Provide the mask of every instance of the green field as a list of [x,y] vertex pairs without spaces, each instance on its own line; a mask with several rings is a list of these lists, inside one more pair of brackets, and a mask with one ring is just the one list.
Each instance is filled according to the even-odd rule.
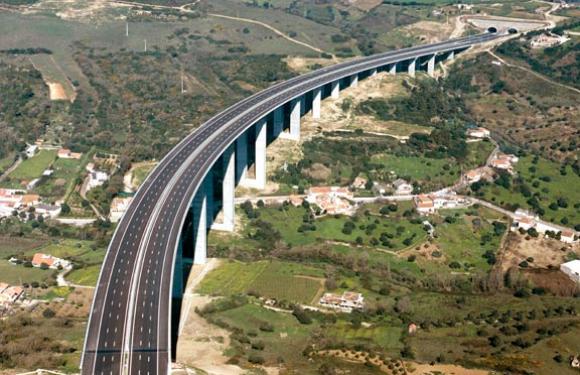
[[2,182],[2,186],[13,187],[23,187],[19,184],[23,181],[29,182],[34,179],[42,176],[43,171],[50,167],[55,160],[57,152],[56,150],[40,150],[37,154],[30,158],[25,160],[13,171],[9,174],[9,178]]
[[76,179],[79,175],[81,164],[81,160],[71,159],[65,159],[59,158],[54,162],[53,167],[54,173],[42,183],[35,187],[34,192],[44,197],[57,198],[63,198],[74,186]]
[[250,263],[228,262],[212,272],[203,280],[198,289],[200,293],[226,296],[241,293],[254,292],[262,296],[282,300],[311,304],[321,288],[324,276],[322,270],[293,263],[273,261],[269,262],[264,261]]
[[[358,215],[353,219],[347,216],[326,216],[315,220],[316,231],[299,232],[298,228],[303,224],[303,218],[306,211],[301,207],[288,207],[285,211],[275,207],[266,207],[259,210],[260,214],[260,219],[272,224],[274,228],[280,232],[284,241],[289,244],[296,245],[305,245],[323,241],[338,241],[353,245],[358,237],[362,238],[360,245],[370,245],[373,238],[379,239],[383,233],[393,237],[389,239],[392,246],[385,246],[377,243],[376,247],[397,251],[422,241],[426,235],[421,224],[413,224],[392,213],[390,218],[377,215]],[[344,234],[343,229],[346,222],[353,222],[355,227],[350,234]],[[411,244],[406,245],[402,242],[408,238],[412,238]],[[398,211],[399,216],[403,213]]]
[[69,273],[66,277],[66,279],[74,284],[82,285],[87,286],[95,286],[97,283],[101,268],[100,264],[88,266],[80,269],[75,269]]
[[76,96],[74,87],[60,66],[56,62],[56,61],[52,55],[40,54],[30,56],[30,59],[36,69],[40,71],[43,77],[46,82],[55,82],[61,84],[68,98],[73,98]]
[[[580,178],[568,165],[564,170],[566,175],[562,175],[560,165],[551,161],[541,158],[534,165],[532,156],[521,157],[515,168],[518,176],[523,179],[523,183],[530,191],[532,195],[536,195],[541,207],[544,211],[541,218],[557,223],[564,224],[562,220],[567,221],[567,226],[573,227],[580,224],[580,215],[577,204],[580,200]],[[522,194],[520,188],[521,184],[514,184],[513,179],[510,189],[494,184],[487,186],[483,188],[484,199],[508,208],[517,206],[527,208],[531,208],[527,198]],[[557,203],[558,198],[564,198],[567,202],[567,207],[558,206],[550,208],[550,204]]]
[[75,269],[67,276],[72,282],[83,285],[91,286],[95,285],[100,269],[100,265],[104,257],[104,251],[100,249],[93,250],[94,247],[91,242],[64,239],[48,241],[44,239],[27,239],[8,237],[0,237],[0,281],[16,284],[23,282],[41,281],[47,281],[53,277],[54,270],[42,270],[38,268],[28,268],[21,265],[10,265],[6,259],[15,256],[20,259],[31,259],[35,253],[40,252],[52,255],[56,257],[67,259],[73,262]]

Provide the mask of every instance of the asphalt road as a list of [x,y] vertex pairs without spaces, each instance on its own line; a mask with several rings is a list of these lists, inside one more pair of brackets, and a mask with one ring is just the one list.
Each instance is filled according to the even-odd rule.
[[380,54],[321,69],[275,85],[237,103],[206,122],[171,150],[144,182],[117,228],[110,244],[99,278],[88,325],[82,364],[82,374],[167,374],[169,366],[170,356],[171,297],[174,257],[180,232],[193,197],[208,171],[222,153],[236,138],[257,121],[285,103],[313,89],[351,75],[389,64],[427,55],[461,49],[498,38],[496,34],[483,34],[433,44]]

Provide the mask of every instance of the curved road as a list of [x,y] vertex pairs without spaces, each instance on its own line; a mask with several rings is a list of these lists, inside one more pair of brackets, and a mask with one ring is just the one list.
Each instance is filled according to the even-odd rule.
[[103,264],[91,310],[81,367],[83,374],[167,374],[170,364],[170,352],[171,300],[174,260],[179,237],[187,211],[196,192],[208,171],[227,147],[248,128],[280,106],[314,89],[354,74],[419,57],[465,49],[500,37],[496,34],[483,34],[430,45],[421,46],[375,55],[325,68],[282,82],[237,103],[206,122],[171,150],[145,181],[116,229]]

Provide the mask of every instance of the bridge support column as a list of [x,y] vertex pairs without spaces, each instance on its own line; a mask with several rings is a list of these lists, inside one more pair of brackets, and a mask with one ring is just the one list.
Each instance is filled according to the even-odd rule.
[[370,77],[374,77],[376,76],[378,72],[376,68],[375,69],[371,69],[370,73]]
[[430,77],[434,77],[435,61],[436,55],[434,55],[430,57],[427,64],[427,70],[428,74]]
[[255,178],[246,178],[243,185],[250,188],[260,189],[264,189],[266,184],[266,154],[267,132],[267,119],[261,119],[254,125],[255,133],[255,141],[254,145],[255,149],[255,156],[254,160],[255,174]]
[[234,147],[232,144],[224,153],[222,157],[223,163],[222,201],[222,207],[223,221],[220,223],[213,223],[212,228],[217,230],[228,231],[230,232],[234,230],[235,210],[235,156]]
[[358,87],[358,74],[354,74],[350,79],[350,87],[354,88]]
[[300,98],[300,116],[303,116],[306,112],[306,96],[304,95],[303,94]]
[[247,175],[248,153],[247,137],[247,133],[243,133],[236,141],[236,154],[235,158],[236,166],[236,182],[243,185]]
[[266,185],[266,156],[267,134],[267,122],[265,119],[259,121],[256,125],[256,137],[255,146],[256,150],[255,155],[255,181],[256,179],[255,187],[259,189],[264,189]]
[[300,126],[301,106],[301,102],[300,98],[295,98],[297,99],[292,100],[290,104],[289,127],[289,132],[285,132],[281,133],[280,137],[285,139],[296,140],[300,140]]
[[273,127],[273,132],[274,138],[278,137],[283,131],[284,119],[284,111],[283,107],[279,107],[281,108],[277,108],[274,112]]
[[397,68],[397,63],[395,63],[391,65],[389,69],[389,74],[394,75],[396,74]]
[[319,119],[321,115],[321,106],[322,92],[321,88],[313,89],[312,115],[313,119]]
[[453,61],[455,57],[455,53],[454,51],[450,51],[446,59],[448,61]]
[[207,176],[206,179],[200,187],[193,202],[193,211],[194,245],[194,255],[193,264],[205,264],[207,257],[207,199],[208,197]]
[[408,73],[411,77],[415,77],[416,65],[416,59],[414,59],[410,61],[408,68]]
[[331,84],[331,98],[333,99],[337,99],[339,98],[340,90],[340,85],[338,79],[337,81],[333,81]]

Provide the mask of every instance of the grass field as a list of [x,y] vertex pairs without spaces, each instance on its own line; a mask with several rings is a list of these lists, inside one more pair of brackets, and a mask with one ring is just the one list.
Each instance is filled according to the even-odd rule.
[[28,182],[36,178],[38,178],[42,175],[43,171],[50,167],[55,160],[57,151],[55,150],[40,150],[36,155],[24,161],[8,176],[11,181],[5,180],[1,185],[8,185],[12,187],[16,184],[18,188],[22,180]]
[[271,262],[262,261],[250,263],[228,262],[210,273],[201,284],[198,290],[202,294],[227,295],[250,292],[255,292],[262,296],[282,300],[311,304],[322,287],[323,277],[322,270],[293,263],[275,261]]
[[441,185],[452,185],[459,177],[459,166],[454,162],[447,159],[429,159],[421,157],[407,156],[397,156],[389,154],[373,155],[372,161],[383,165],[387,170],[392,171],[402,178],[408,178],[411,182],[420,181],[427,181]]
[[40,252],[52,255],[57,257],[71,260],[76,268],[66,277],[75,283],[90,286],[95,285],[100,269],[100,265],[104,256],[104,251],[100,249],[93,250],[92,243],[88,241],[81,241],[64,239],[48,241],[43,239],[29,239],[6,237],[0,237],[0,281],[16,284],[35,281],[41,282],[50,279],[55,271],[51,270],[42,270],[38,268],[27,268],[21,265],[15,266],[8,263],[7,259],[13,255],[21,259],[31,259],[35,253]]
[[352,324],[342,321],[329,328],[327,334],[335,339],[358,343],[376,344],[389,353],[389,354],[394,355],[404,346],[400,340],[403,330],[403,326],[391,326],[383,324],[374,324],[369,327],[362,326],[357,328],[353,327]]
[[79,175],[81,163],[80,160],[72,159],[66,159],[58,158],[53,165],[54,172],[52,176],[42,183],[35,187],[34,191],[44,197],[61,198],[65,196],[67,192],[73,188],[77,177]]
[[[343,229],[346,222],[351,221],[351,217],[343,216],[326,216],[315,220],[316,231],[299,232],[298,228],[303,224],[303,217],[306,211],[301,207],[291,207],[282,211],[274,207],[266,207],[259,210],[261,219],[270,223],[280,232],[284,241],[293,245],[305,245],[323,241],[338,241],[353,245],[358,237],[362,238],[362,245],[369,245],[372,238],[378,239],[384,233],[390,235],[391,248],[380,245],[376,247],[397,251],[419,242],[426,236],[421,224],[413,224],[406,220],[398,218],[394,215],[387,217],[371,215],[355,219],[355,227],[350,234],[344,234]],[[403,241],[408,238],[412,238],[411,245],[404,245]],[[373,231],[367,230],[369,226],[374,227]]]
[[[261,341],[266,345],[263,351],[246,350],[240,350],[240,344],[236,343],[237,348],[231,349],[228,354],[239,355],[245,352],[249,354],[257,354],[263,357],[267,363],[273,364],[278,362],[278,358],[283,358],[284,361],[290,363],[294,366],[305,366],[304,362],[302,352],[306,346],[311,333],[315,326],[313,325],[302,325],[290,314],[283,314],[274,312],[253,304],[247,304],[237,308],[212,314],[212,319],[218,319],[226,323],[232,327],[238,328],[245,332],[254,332],[258,334],[256,338],[252,338],[252,341]],[[265,323],[270,323],[274,328],[274,332],[264,332],[260,330],[260,326]]]
[[66,277],[67,280],[75,284],[87,286],[95,286],[97,283],[99,275],[101,269],[101,265],[92,265],[79,269],[75,269],[69,273]]
[[[537,195],[541,206],[544,210],[543,218],[556,223],[562,223],[562,219],[566,218],[570,227],[580,224],[580,215],[576,206],[580,199],[580,190],[576,187],[580,186],[580,178],[569,165],[565,169],[565,176],[560,173],[560,165],[545,159],[540,158],[537,164],[532,164],[533,156],[521,157],[516,166],[516,171],[533,194]],[[527,202],[528,198],[523,195],[513,186],[509,189],[493,184],[484,188],[484,198],[489,201],[494,202],[502,206],[516,205],[526,208],[531,208]],[[565,198],[568,203],[567,207],[558,207],[554,210],[548,207],[560,198]],[[531,167],[535,167],[536,171],[532,172]]]

